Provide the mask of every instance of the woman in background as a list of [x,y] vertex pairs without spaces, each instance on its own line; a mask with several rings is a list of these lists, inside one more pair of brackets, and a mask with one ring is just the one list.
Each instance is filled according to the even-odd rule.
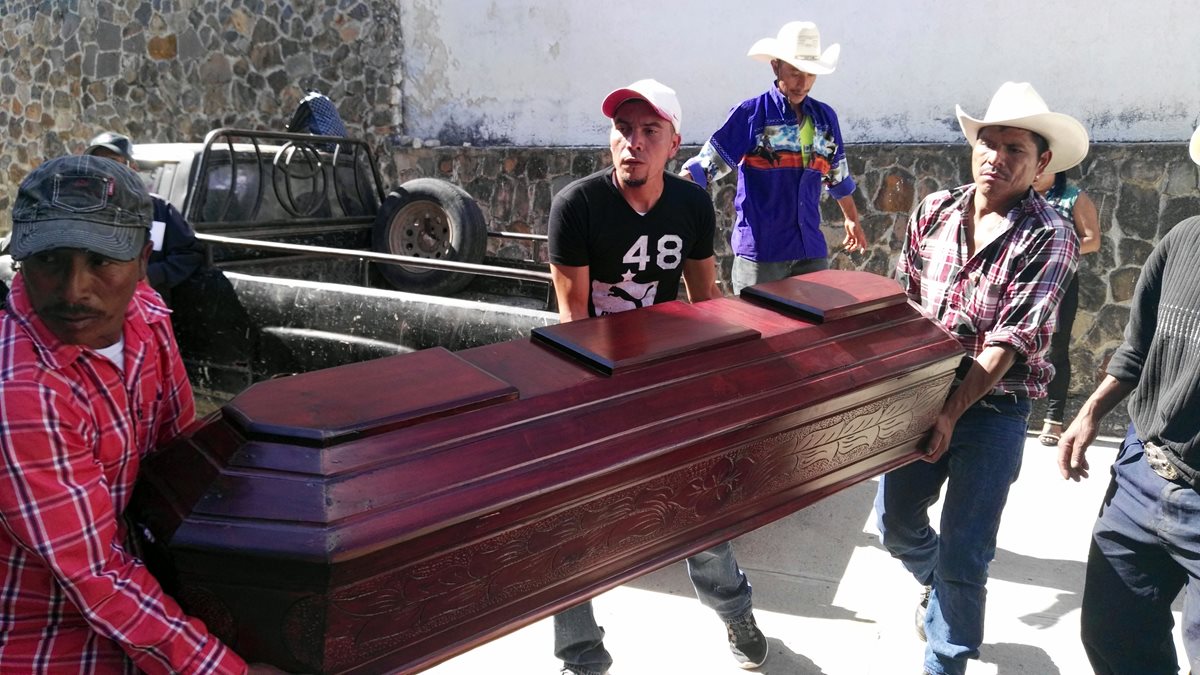
[[[1057,326],[1051,342],[1049,360],[1055,369],[1054,377],[1048,386],[1047,407],[1043,428],[1038,440],[1044,446],[1057,446],[1063,428],[1066,400],[1069,388],[1071,372],[1069,352],[1073,323],[1078,309],[1079,277],[1077,272],[1066,290],[1060,304]],[[1039,175],[1032,186],[1073,226],[1079,239],[1081,255],[1090,254],[1100,249],[1100,235],[1097,209],[1091,199],[1076,186],[1069,184],[1064,171],[1049,175]]]

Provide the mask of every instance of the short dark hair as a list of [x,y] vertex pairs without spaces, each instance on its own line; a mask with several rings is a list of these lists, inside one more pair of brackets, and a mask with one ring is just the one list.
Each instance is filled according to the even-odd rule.
[[1041,135],[1035,132],[1031,131],[1039,156],[1050,150],[1049,149],[1049,145],[1047,140]]

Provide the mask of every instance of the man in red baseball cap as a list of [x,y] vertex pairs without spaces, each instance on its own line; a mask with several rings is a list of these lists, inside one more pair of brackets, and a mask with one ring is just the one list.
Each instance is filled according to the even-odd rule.
[[[676,299],[682,277],[691,303],[718,297],[714,252],[715,216],[711,200],[704,190],[664,170],[679,149],[682,112],[674,90],[654,80],[640,80],[610,93],[602,103],[602,112],[613,121],[609,139],[613,165],[568,185],[556,195],[551,208],[549,228],[550,263],[562,321],[582,320],[600,315],[631,310]],[[767,659],[768,643],[752,615],[751,586],[736,561],[728,541],[688,558],[689,574],[701,602],[715,611],[726,624],[728,644],[736,660],[745,668],[757,667]],[[602,641],[604,632],[595,622],[590,601],[555,615],[555,653],[564,663],[564,675],[604,675],[613,662]]]

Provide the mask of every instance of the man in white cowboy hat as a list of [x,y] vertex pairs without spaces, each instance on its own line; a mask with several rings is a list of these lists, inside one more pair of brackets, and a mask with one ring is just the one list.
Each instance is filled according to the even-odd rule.
[[[1059,442],[1059,466],[1063,477],[1077,481],[1089,475],[1085,452],[1096,437],[1101,419],[1127,395],[1131,425],[1111,470],[1112,480],[1094,527],[1083,592],[1081,625],[1084,648],[1096,674],[1177,673],[1178,663],[1172,633],[1171,605],[1183,587],[1188,589],[1183,609],[1183,637],[1191,672],[1200,672],[1200,439],[1200,275],[1200,218],[1199,214],[1176,224],[1159,242],[1143,267],[1131,304],[1124,342],[1110,358],[1105,378],[1084,405]],[[1190,157],[1200,165],[1200,132],[1198,128],[1191,138]]]
[[[692,303],[720,296],[716,278],[714,251],[715,214],[708,193],[665,171],[666,162],[679,151],[681,108],[674,90],[649,78],[612,91],[602,103],[602,113],[612,120],[610,139],[612,166],[569,184],[553,198],[549,220],[550,268],[563,322],[580,320],[673,300],[678,294],[681,276]],[[769,644],[753,618],[751,585],[737,563],[731,546],[727,541],[687,559],[689,574],[699,599],[725,622],[729,648],[741,667],[757,667],[766,660]],[[564,675],[605,675],[613,661],[603,644],[604,630],[597,625],[589,600],[554,616],[555,654],[562,662]]]
[[832,107],[809,96],[817,76],[834,72],[841,47],[835,44],[822,51],[818,29],[814,23],[797,21],[784,24],[777,37],[758,40],[747,54],[757,60],[770,62],[776,82],[763,94],[741,102],[695,156],[686,162],[681,175],[705,187],[737,168],[738,183],[731,245],[735,254],[731,275],[733,290],[737,294],[743,287],[828,268],[828,247],[819,226],[821,219],[819,205],[823,187],[837,200],[844,217],[845,236],[843,244],[847,251],[863,250],[867,245],[853,197],[856,185],[849,171],[837,116]]
[[[1053,371],[1047,360],[1058,304],[1076,268],[1078,242],[1074,231],[1032,186],[1038,174],[1076,165],[1088,151],[1088,135],[1081,124],[1067,115],[1051,112],[1030,84],[1007,82],[998,89],[983,119],[976,119],[957,109],[959,123],[970,146],[973,183],[927,196],[911,216],[895,273],[911,300],[958,339],[965,352],[951,392],[934,423],[924,459],[886,474],[881,480],[875,503],[882,543],[926,587],[917,611],[917,633],[926,640],[925,673],[961,675],[982,642],[988,564],[995,554],[996,536],[1009,488],[1018,475],[1032,398],[1044,397]],[[946,485],[939,533],[930,527],[928,511]]]

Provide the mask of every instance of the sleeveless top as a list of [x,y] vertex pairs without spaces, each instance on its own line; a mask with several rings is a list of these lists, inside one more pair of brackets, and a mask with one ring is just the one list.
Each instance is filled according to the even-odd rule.
[[1053,190],[1044,197],[1047,201],[1061,216],[1074,224],[1073,212],[1080,190],[1077,186],[1071,185],[1067,185],[1061,193],[1057,195],[1053,195]]

